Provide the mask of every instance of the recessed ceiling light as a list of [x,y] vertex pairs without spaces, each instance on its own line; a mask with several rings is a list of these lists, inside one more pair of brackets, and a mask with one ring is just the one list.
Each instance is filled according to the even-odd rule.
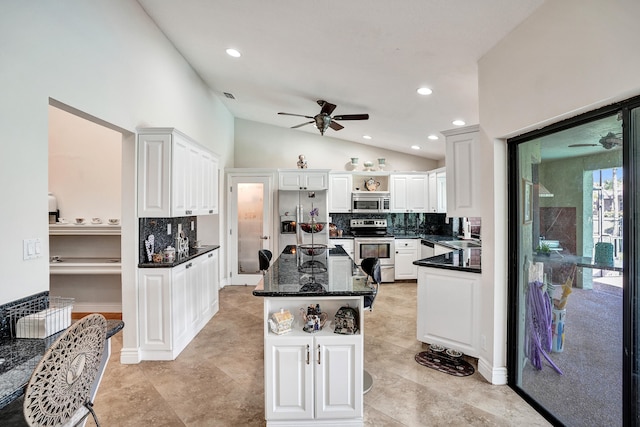
[[421,95],[428,95],[432,94],[432,90],[426,87],[421,87],[417,89],[417,93]]
[[369,135],[363,135],[363,139],[371,140],[373,138]]
[[428,136],[429,141],[430,140],[437,140],[440,138],[436,135],[432,135],[434,134]]
[[228,55],[236,58],[241,56],[241,54],[238,50],[231,48],[226,49],[226,51]]
[[421,148],[420,146],[416,145],[412,145],[411,148],[415,150],[420,150]]
[[462,126],[466,124],[463,120],[454,120],[452,123],[453,125],[458,126]]

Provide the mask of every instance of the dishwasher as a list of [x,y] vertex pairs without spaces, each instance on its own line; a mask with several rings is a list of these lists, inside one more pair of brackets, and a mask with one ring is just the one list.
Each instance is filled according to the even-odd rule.
[[435,254],[434,243],[425,240],[421,240],[420,260],[421,259],[429,258],[435,256]]

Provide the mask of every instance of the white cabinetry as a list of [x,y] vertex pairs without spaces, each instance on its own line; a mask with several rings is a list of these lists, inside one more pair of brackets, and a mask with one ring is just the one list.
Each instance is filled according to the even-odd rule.
[[477,357],[479,353],[478,339],[479,331],[479,274],[452,270],[423,267],[419,267],[418,277],[417,306],[417,339],[425,343],[436,344],[455,349],[473,357]]
[[479,186],[480,178],[478,153],[479,135],[479,125],[466,127],[442,132],[446,139],[447,195],[447,213],[449,217],[476,217],[480,215],[479,198]]
[[[340,335],[333,332],[332,320],[336,311],[345,304],[358,308],[362,316],[362,299],[358,297],[326,297],[313,299],[291,298],[265,298],[265,319],[282,308],[290,310],[296,318],[291,332],[281,336],[271,333],[265,320],[265,418],[268,425],[285,425],[298,426],[318,424],[327,425],[363,425],[363,358],[362,317],[360,321],[360,333],[353,335]],[[330,319],[322,330],[313,334],[303,332],[298,309],[311,303],[320,303],[322,311],[327,312]]]
[[148,128],[139,130],[138,139],[138,217],[175,217],[191,215],[206,215],[218,213],[218,161],[215,155],[175,129],[169,128]]
[[301,170],[279,170],[279,190],[328,190],[329,170]]
[[422,212],[427,212],[428,208],[428,174],[392,174],[390,177],[390,211],[399,213]]
[[446,169],[444,168],[433,170],[428,172],[428,211],[435,213],[447,213],[446,194]]
[[418,259],[419,259],[419,247],[420,239],[395,239],[395,280],[406,280],[417,279],[418,267],[412,263]]
[[353,261],[354,257],[354,240],[352,239],[330,239],[328,244],[335,246],[342,246],[345,251]]
[[138,296],[140,319],[139,328],[141,356],[142,360],[174,360],[185,347],[218,311],[218,251],[212,251],[172,268],[138,268],[139,277]]
[[353,183],[353,178],[352,174],[331,173],[329,176],[329,213],[347,213],[351,212],[351,199]]
[[455,249],[450,248],[450,247],[437,244],[434,244],[433,252],[434,250],[434,256],[445,254],[453,251]]

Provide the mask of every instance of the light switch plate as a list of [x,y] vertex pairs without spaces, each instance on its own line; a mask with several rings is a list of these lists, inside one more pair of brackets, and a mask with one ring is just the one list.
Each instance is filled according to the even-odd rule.
[[27,260],[39,258],[42,256],[42,243],[40,238],[35,238],[31,239],[23,239],[23,260]]

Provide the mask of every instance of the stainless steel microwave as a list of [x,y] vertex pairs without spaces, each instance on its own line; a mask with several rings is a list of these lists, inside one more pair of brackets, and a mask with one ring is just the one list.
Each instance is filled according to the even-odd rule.
[[351,207],[353,213],[367,213],[388,212],[390,209],[390,192],[375,192],[352,193],[352,202]]

